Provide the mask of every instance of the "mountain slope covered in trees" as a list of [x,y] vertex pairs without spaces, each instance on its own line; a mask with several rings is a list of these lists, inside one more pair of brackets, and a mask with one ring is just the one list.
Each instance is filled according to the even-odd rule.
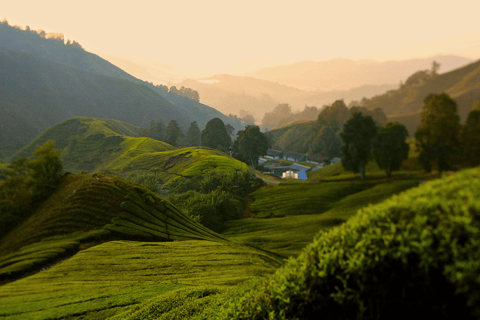
[[428,70],[422,70],[418,71],[409,77],[403,85],[397,90],[392,90],[382,95],[377,96],[370,99],[363,99],[361,106],[371,110],[377,108],[382,108],[388,117],[389,121],[397,121],[407,126],[410,135],[414,134],[420,122],[420,114],[424,104],[425,97],[432,93],[436,94],[445,93],[455,100],[457,104],[461,122],[464,122],[474,103],[480,100],[480,61],[477,61],[461,68],[442,74],[433,74]]
[[[64,42],[63,34],[53,34],[10,26],[5,21],[0,24],[0,49],[2,73],[0,77],[0,102],[3,106],[2,112],[0,157],[7,157],[30,141],[48,127],[66,119],[76,116],[89,116],[127,121],[135,125],[145,127],[153,120],[162,119],[165,123],[174,118],[181,125],[185,127],[194,120],[202,129],[210,119],[217,117],[230,124],[237,130],[243,127],[239,120],[227,117],[215,109],[187,98],[165,92],[152,84],[135,78],[107,61],[91,53],[85,51],[78,43]],[[32,119],[37,113],[41,114],[38,119]],[[17,128],[22,128],[20,133]]]

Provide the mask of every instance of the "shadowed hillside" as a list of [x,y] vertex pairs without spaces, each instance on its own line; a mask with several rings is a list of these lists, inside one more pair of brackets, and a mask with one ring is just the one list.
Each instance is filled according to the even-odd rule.
[[379,107],[383,109],[390,121],[397,121],[406,125],[411,136],[415,133],[420,122],[420,114],[424,104],[423,101],[426,96],[431,93],[439,94],[446,93],[457,102],[461,122],[464,122],[474,102],[480,100],[480,60],[466,66],[446,73],[434,76],[429,75],[426,71],[419,71],[409,77],[400,89],[390,91],[382,95],[369,99],[362,100],[362,106],[372,109]]
[[175,119],[186,126],[191,118],[182,111],[176,108],[152,90],[144,86],[120,79],[83,71],[31,55],[7,49],[0,49],[0,68],[2,72],[0,76],[0,103],[2,107],[0,111],[0,134],[2,138],[0,149],[7,154],[11,154],[32,140],[36,136],[49,127],[74,116],[87,116],[125,121],[137,126],[147,126],[152,119],[161,119],[165,122]]

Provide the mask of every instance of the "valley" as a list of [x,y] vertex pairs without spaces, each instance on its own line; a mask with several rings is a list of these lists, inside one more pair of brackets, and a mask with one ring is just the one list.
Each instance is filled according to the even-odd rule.
[[[93,54],[74,39],[65,41],[65,35],[11,25],[5,18],[0,24],[0,241],[0,319],[113,319],[382,319],[427,318],[450,319],[476,319],[480,318],[479,265],[480,237],[480,61],[451,54],[439,54],[425,58],[385,61],[338,59],[282,64],[255,58],[255,65],[272,66],[243,72],[239,62],[236,74],[217,74],[177,67],[158,59],[128,55]],[[190,36],[192,58],[206,48]],[[157,55],[168,54],[177,47],[163,46]],[[142,32],[133,37],[126,31],[124,39],[141,39]],[[162,44],[174,33],[154,40]],[[172,12],[160,11],[163,20]],[[214,54],[220,62],[223,49]]]

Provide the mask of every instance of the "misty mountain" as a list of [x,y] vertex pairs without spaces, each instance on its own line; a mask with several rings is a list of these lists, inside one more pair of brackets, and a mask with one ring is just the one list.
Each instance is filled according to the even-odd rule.
[[432,61],[435,60],[441,64],[441,72],[447,72],[465,65],[473,61],[471,59],[455,56],[443,55],[439,55],[429,58],[379,62],[371,60],[364,60],[356,61],[348,59],[334,59],[320,62],[308,61],[299,62],[294,64],[270,68],[265,68],[249,74],[251,76],[260,79],[276,82],[285,85],[311,91],[322,90],[322,91],[339,90],[344,90],[365,85],[374,85],[397,84],[405,79],[417,70],[430,69]]
[[0,113],[0,152],[5,156],[9,155],[29,142],[47,128],[69,118],[77,116],[84,116],[125,121],[137,126],[148,126],[151,120],[161,119],[165,122],[175,119],[185,127],[195,119],[170,103],[148,87],[125,80],[84,71],[32,55],[0,47]]
[[227,117],[215,109],[203,104],[181,97],[170,95],[156,87],[152,84],[134,77],[118,67],[94,54],[85,51],[78,43],[69,41],[65,42],[63,34],[52,34],[46,33],[42,30],[23,30],[17,27],[10,26],[5,22],[0,23],[0,47],[16,50],[82,70],[102,75],[113,77],[130,81],[147,87],[170,102],[171,106],[180,110],[171,112],[180,114],[184,113],[186,117],[176,119],[179,123],[185,121],[196,121],[201,128],[212,118],[217,117],[230,124],[237,130],[242,128],[242,124],[237,120]]

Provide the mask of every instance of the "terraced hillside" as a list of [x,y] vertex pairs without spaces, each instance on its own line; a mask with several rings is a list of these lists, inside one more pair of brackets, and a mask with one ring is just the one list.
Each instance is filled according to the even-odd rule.
[[341,224],[352,216],[361,208],[378,203],[398,193],[418,185],[417,179],[391,182],[330,182],[267,186],[261,188],[252,194],[254,200],[249,208],[257,217],[231,221],[226,223],[227,228],[222,234],[230,238],[276,253],[285,257],[298,255],[305,246],[312,241],[315,234],[322,230]]
[[81,175],[67,175],[55,193],[51,196],[30,216],[11,231],[0,238],[0,280],[11,280],[28,272],[35,271],[87,247],[110,240],[121,239],[133,239],[155,241],[196,240],[207,240],[221,242],[230,242],[226,238],[213,232],[190,219],[172,205],[144,188],[116,177],[105,174]]
[[56,140],[55,147],[62,150],[61,157],[65,170],[73,172],[97,172],[103,169],[115,172],[123,172],[135,170],[155,172],[159,180],[166,182],[179,176],[189,176],[198,174],[207,169],[211,169],[221,171],[230,170],[234,168],[243,169],[247,167],[244,163],[234,159],[219,151],[196,147],[177,149],[166,143],[149,138],[137,138],[132,136],[137,134],[139,128],[126,123],[115,120],[106,120],[83,117],[76,117],[63,122],[50,128],[13,156],[12,160],[31,155],[35,149],[36,145],[42,145],[49,140]]
[[136,305],[158,296],[180,289],[199,289],[208,286],[211,294],[219,290],[211,286],[232,286],[255,277],[263,277],[272,273],[280,264],[268,255],[248,247],[231,244],[206,241],[150,242],[112,241],[80,252],[70,259],[52,268],[29,277],[0,287],[0,317],[7,319],[106,319],[117,314],[119,319],[126,318],[122,314],[131,311]]

